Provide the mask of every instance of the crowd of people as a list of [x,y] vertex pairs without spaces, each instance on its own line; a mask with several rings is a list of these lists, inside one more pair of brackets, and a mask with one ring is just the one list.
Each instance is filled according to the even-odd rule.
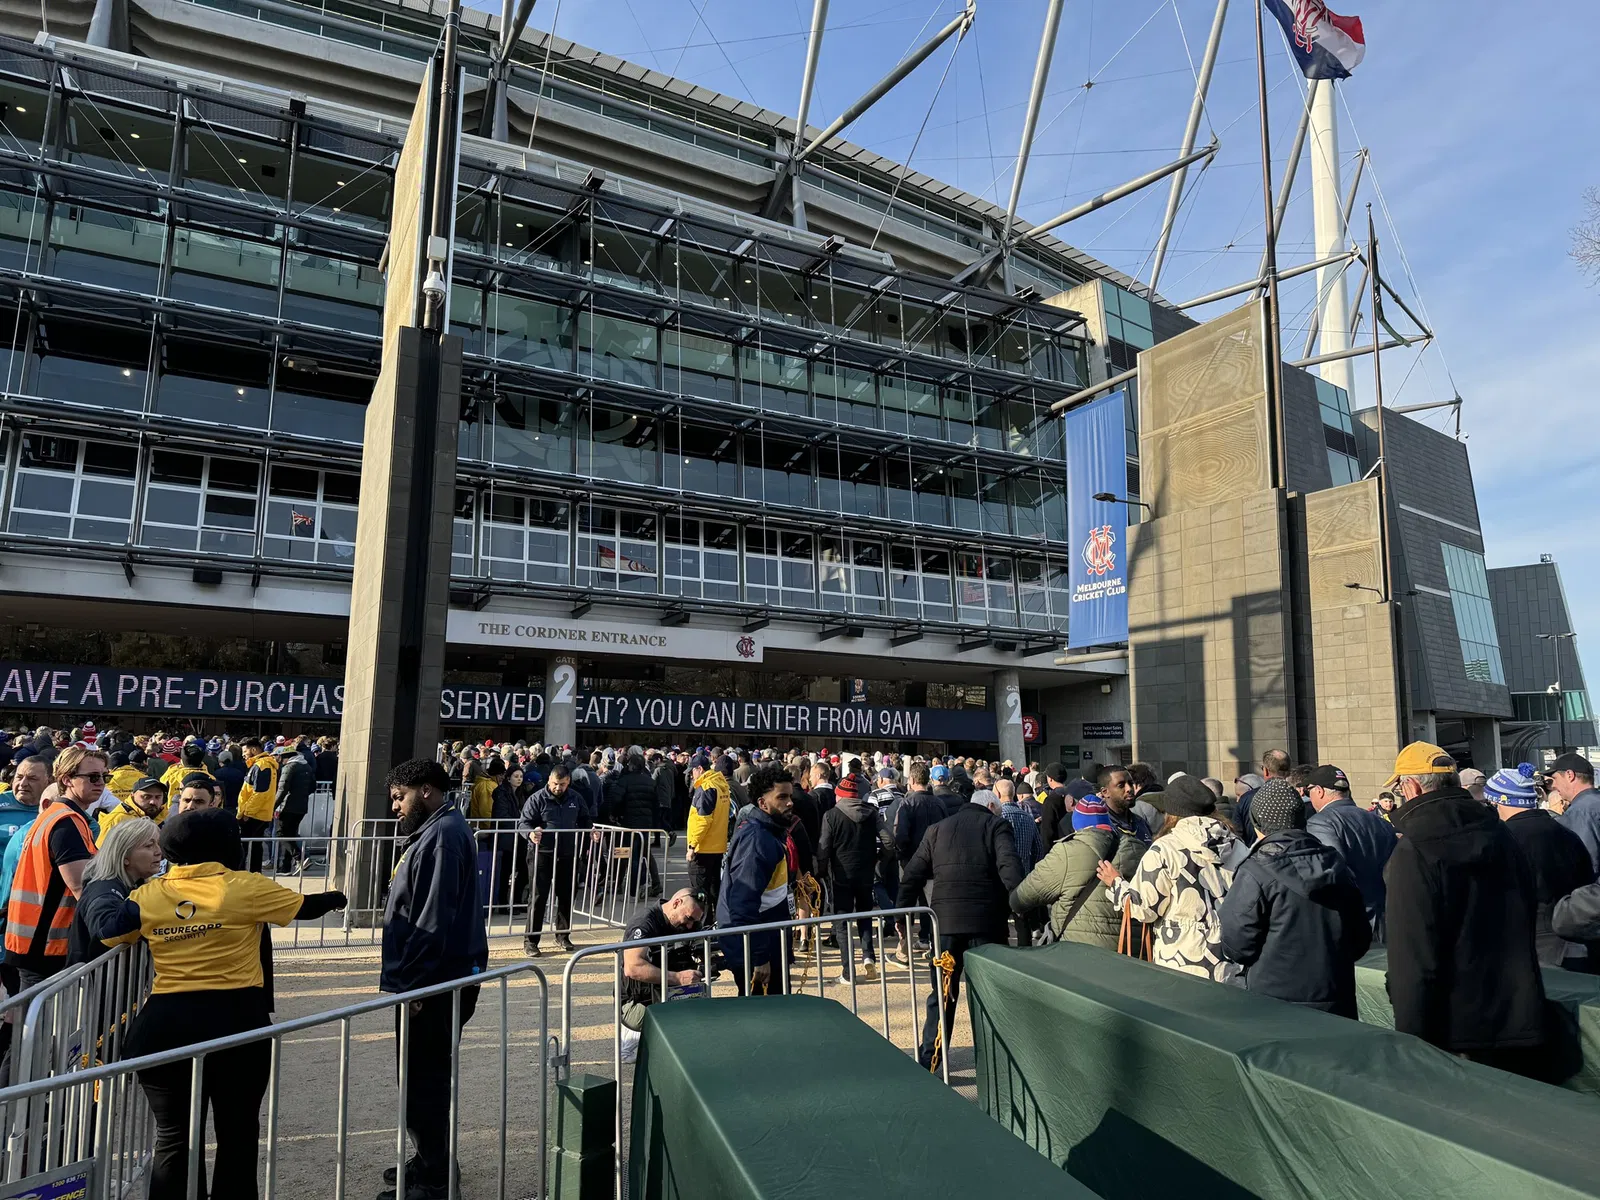
[[[626,940],[685,939],[624,952],[620,999],[624,1042],[635,1042],[648,1006],[726,973],[740,994],[783,994],[795,965],[835,948],[842,983],[874,979],[880,970],[926,971],[930,984],[918,1059],[933,1069],[956,1008],[966,952],[984,944],[1090,943],[1214,982],[1355,1019],[1355,964],[1373,945],[1385,945],[1395,1026],[1456,1055],[1552,1081],[1575,1068],[1545,999],[1542,967],[1600,973],[1600,800],[1589,760],[1564,753],[1542,775],[1526,764],[1490,775],[1462,771],[1440,746],[1407,745],[1374,804],[1356,804],[1346,774],[1335,765],[1296,767],[1278,750],[1232,784],[1179,772],[1161,781],[1146,763],[1090,768],[867,752],[691,747],[574,749],[505,742],[449,746],[395,768],[387,784],[403,850],[387,889],[379,989],[392,995],[477,975],[488,966],[486,904],[500,885],[528,910],[524,950],[538,955],[551,899],[557,946],[570,951],[572,875],[596,823],[640,832],[640,846],[682,838],[688,885],[666,897],[654,852],[632,857],[625,891],[645,904],[624,924]],[[129,1027],[127,1053],[144,1054],[270,1024],[273,1006],[269,925],[316,919],[345,905],[343,894],[293,892],[262,876],[261,834],[272,826],[291,847],[311,790],[337,767],[332,741],[129,737],[88,726],[0,737],[4,987],[13,996],[121,942],[144,939],[156,961],[156,990]],[[411,1010],[406,1113],[414,1149],[403,1194],[412,1200],[449,1194],[448,1069],[458,1029],[448,994]],[[217,1139],[209,1194],[253,1197],[260,1105],[269,1074],[267,1042],[208,1057],[203,1085]],[[190,1105],[188,1070],[156,1069],[139,1076],[157,1123],[151,1198],[186,1194]],[[506,839],[526,870],[482,886],[482,852]],[[825,914],[840,917],[822,937],[761,927]],[[472,1018],[477,990],[468,984],[456,1009],[461,1024]],[[706,956],[691,935],[704,932],[717,949]],[[938,928],[906,912],[931,907]]]

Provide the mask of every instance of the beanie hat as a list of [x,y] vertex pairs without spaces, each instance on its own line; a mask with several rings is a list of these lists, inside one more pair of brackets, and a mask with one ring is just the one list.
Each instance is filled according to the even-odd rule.
[[715,761],[715,769],[725,776],[731,776],[736,768],[735,760],[727,754],[723,754]]
[[1264,835],[1282,830],[1304,828],[1306,821],[1303,800],[1294,787],[1285,780],[1275,778],[1265,782],[1252,799],[1249,814],[1251,822]]
[[1081,800],[1094,794],[1094,785],[1089,780],[1080,778],[1067,784],[1065,789],[1068,795],[1075,800]]
[[1072,825],[1074,832],[1099,826],[1110,827],[1108,811],[1102,799],[1097,796],[1091,795],[1077,800],[1072,809]]
[[1537,806],[1538,798],[1534,778],[1534,769],[1531,763],[1521,763],[1515,770],[1508,768],[1497,771],[1485,784],[1485,798],[1493,803],[1518,808],[1533,808]]
[[1216,799],[1210,789],[1193,776],[1185,775],[1174,780],[1162,794],[1162,812],[1179,818],[1209,815],[1215,811]]
[[835,794],[837,800],[859,799],[863,796],[859,777],[851,773],[841,778],[835,786]]
[[239,869],[243,861],[239,826],[233,814],[221,808],[207,808],[188,811],[171,818],[162,826],[161,841],[163,855],[173,864],[182,865],[217,862],[226,868]]

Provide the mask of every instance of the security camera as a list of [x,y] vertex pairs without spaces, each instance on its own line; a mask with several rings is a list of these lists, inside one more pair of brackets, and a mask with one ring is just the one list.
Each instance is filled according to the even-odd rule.
[[1559,695],[1561,690],[1559,684],[1550,684],[1546,690],[1546,694],[1554,696]]
[[437,303],[442,303],[447,293],[446,284],[441,274],[436,268],[429,272],[422,285],[423,294],[429,299]]

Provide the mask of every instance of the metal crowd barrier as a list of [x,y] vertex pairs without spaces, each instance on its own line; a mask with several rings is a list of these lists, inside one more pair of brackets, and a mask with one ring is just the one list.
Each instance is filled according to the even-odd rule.
[[[712,963],[716,943],[725,937],[743,937],[744,993],[751,994],[750,939],[753,934],[779,931],[780,965],[785,993],[809,991],[813,975],[815,995],[826,998],[828,985],[822,963],[821,927],[835,925],[843,932],[840,966],[847,962],[852,966],[850,983],[832,985],[848,989],[850,1010],[870,1025],[874,1023],[861,1013],[861,993],[878,992],[882,1036],[896,1044],[890,1018],[890,989],[906,987],[910,1054],[916,1056],[929,989],[938,1003],[938,984],[918,954],[912,956],[904,981],[889,979],[886,927],[906,930],[909,939],[913,920],[928,919],[932,925],[932,946],[940,945],[938,919],[930,907],[909,907],[843,914],[831,914],[729,929],[715,928],[578,949],[567,962],[562,977],[562,1021],[555,1064],[559,1080],[571,1078],[575,979],[581,961],[603,955],[613,955],[611,978],[612,1067],[617,1084],[614,1120],[616,1134],[614,1171],[617,1200],[625,1199],[627,1172],[623,1114],[631,1108],[632,1080],[623,1074],[622,986],[626,951],[637,948],[662,947],[658,1002],[668,1002],[672,989],[667,986],[668,947],[698,947],[702,984],[700,990],[682,1000],[712,998],[722,977],[729,978],[724,994],[737,994],[738,986],[725,970],[715,980],[707,977],[703,965]],[[854,955],[858,922],[870,922],[874,931],[878,958],[877,980],[863,983]],[[940,1048],[938,1063],[943,1082],[949,1083],[949,1048],[951,1035],[942,1004],[938,1004]],[[808,963],[798,971],[790,934],[803,929],[817,929]]]
[[[256,1030],[122,1062],[109,1062],[0,1089],[0,1111],[25,1111],[30,1119],[14,1126],[1,1176],[10,1194],[30,1194],[15,1186],[63,1177],[77,1185],[38,1194],[83,1196],[83,1200],[120,1200],[151,1166],[153,1139],[138,1073],[183,1063],[190,1069],[187,1197],[199,1196],[206,1126],[202,1089],[206,1057],[257,1043],[271,1042],[270,1069],[266,1088],[265,1159],[261,1197],[272,1200],[286,1188],[298,1198],[316,1194],[343,1200],[353,1181],[349,1162],[355,1136],[376,1131],[351,1128],[352,1045],[380,1040],[368,1032],[352,1037],[353,1022],[370,1014],[396,1012],[399,1096],[393,1145],[398,1195],[407,1188],[406,1088],[413,1005],[428,998],[450,995],[453,1022],[459,1028],[463,988],[476,987],[498,994],[498,1102],[495,1120],[474,1122],[494,1131],[497,1154],[495,1195],[502,1200],[511,1195],[544,1197],[550,1054],[548,981],[535,964],[519,964],[398,995],[389,995]],[[285,1183],[284,1149],[328,1136],[325,1124],[309,1137],[284,1138],[282,1089],[287,1043],[325,1040],[295,1036],[337,1025],[336,1109],[332,1163],[320,1155]],[[512,1125],[511,982],[521,976],[536,980],[538,1011],[537,1059],[531,1064],[535,1093],[536,1180],[510,1184],[508,1130]],[[489,1089],[462,1090],[462,1047],[474,1026],[452,1040],[449,1107],[449,1195],[455,1200],[460,1196],[462,1097],[482,1097]],[[312,1106],[299,1075],[294,1097],[299,1116]],[[316,1073],[324,1080],[335,1078],[334,1065],[319,1054]],[[486,1012],[488,995],[480,994],[476,1016]],[[519,1063],[516,1081],[526,1084],[529,1076]],[[368,1191],[364,1178],[355,1190]],[[369,1094],[357,1091],[358,1104]]]
[[[583,829],[541,832],[536,858],[547,870],[530,866],[530,840],[514,820],[471,821],[479,848],[480,892],[484,897],[490,937],[526,936],[541,894],[545,918],[541,937],[552,940],[557,934],[620,927],[657,886],[667,895],[671,863],[651,849],[655,839],[668,840],[666,829],[634,829],[602,824]],[[363,819],[353,834],[289,839],[273,836],[244,840],[246,866],[302,893],[338,886],[350,899],[349,907],[318,922],[297,922],[277,935],[276,943],[289,948],[372,945],[380,941],[388,884],[405,846],[394,819]],[[570,914],[563,928],[556,919],[563,912]]]

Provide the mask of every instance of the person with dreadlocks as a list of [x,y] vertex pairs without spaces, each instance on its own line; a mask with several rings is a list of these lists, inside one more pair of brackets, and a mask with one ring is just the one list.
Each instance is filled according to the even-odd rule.
[[737,928],[789,920],[790,886],[788,836],[793,810],[793,781],[788,769],[766,762],[751,772],[747,787],[753,805],[730,839],[724,858],[720,897],[716,906],[721,949],[740,993],[781,994],[785,989],[778,931],[740,936]]

